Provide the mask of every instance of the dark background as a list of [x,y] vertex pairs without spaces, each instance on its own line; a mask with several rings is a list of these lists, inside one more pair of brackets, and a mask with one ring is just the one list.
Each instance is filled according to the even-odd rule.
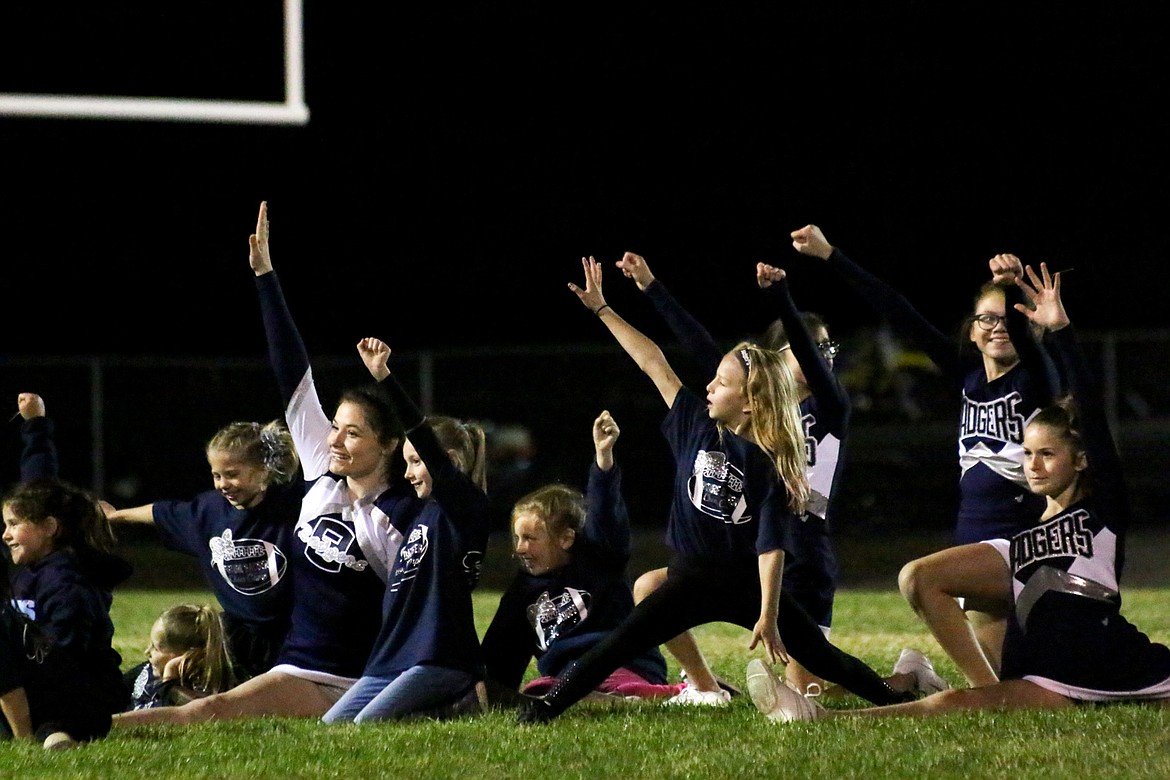
[[[441,412],[521,421],[538,432],[543,453],[571,451],[541,474],[574,480],[589,452],[588,423],[604,402],[646,455],[642,482],[661,485],[657,398],[624,357],[577,359],[579,349],[613,349],[607,334],[565,288],[589,253],[611,265],[628,248],[646,256],[656,274],[723,340],[761,329],[770,315],[754,288],[754,263],[763,259],[788,268],[798,305],[824,313],[843,342],[877,319],[864,302],[835,288],[817,263],[793,252],[788,233],[813,222],[850,255],[899,287],[941,328],[959,323],[995,252],[1074,271],[1065,289],[1070,311],[1084,332],[1160,333],[1170,326],[1165,294],[1168,58],[1159,12],[1151,6],[986,5],[887,3],[835,11],[818,2],[645,5],[476,2],[369,7],[310,2],[305,10],[306,126],[0,117],[0,240],[7,326],[0,352],[11,360],[131,360],[106,387],[109,479],[136,478],[144,500],[207,486],[200,445],[228,418],[268,419],[278,402],[263,364],[248,370],[231,361],[263,360],[264,342],[246,256],[259,201],[269,200],[275,263],[311,353],[351,360],[358,337],[378,334],[408,362],[425,350],[450,354],[439,371]],[[278,101],[282,99],[280,3],[214,1],[175,8],[145,3],[8,3],[0,13],[0,92],[127,95]],[[935,524],[947,528],[954,448],[950,407],[912,437],[903,421],[859,437],[876,481],[899,489],[900,507],[928,505],[926,483],[936,490]],[[85,452],[89,411],[85,368],[69,374],[39,368],[2,374],[5,398],[40,379],[73,452]],[[656,323],[630,282],[609,271],[606,297],[632,321],[657,337]],[[1164,352],[1147,347],[1126,376],[1163,385]],[[888,496],[857,495],[867,528],[896,514]],[[344,370],[319,377],[330,391]],[[169,364],[203,360],[195,372]]]
[[[754,325],[741,319],[759,258],[789,266],[800,304],[824,310],[840,328],[869,315],[852,299],[841,300],[789,243],[789,231],[813,221],[838,245],[900,287],[941,324],[957,323],[992,254],[1004,252],[1078,271],[1069,281],[1073,311],[1082,327],[1162,327],[1170,323],[1162,292],[1167,132],[1167,51],[1154,8],[1116,3],[1086,11],[1055,3],[995,12],[992,8],[897,2],[835,12],[818,3],[733,3],[707,7],[480,2],[396,5],[370,16],[336,4],[310,3],[305,10],[306,99],[312,115],[306,127],[0,117],[4,164],[0,203],[11,354],[254,355],[263,349],[246,262],[246,244],[260,199],[270,200],[275,259],[312,349],[341,352],[366,333],[377,333],[399,348],[563,343],[605,337],[564,288],[587,253],[609,262],[634,249],[718,332],[731,336]],[[7,3],[0,24],[0,91],[154,95],[225,99],[281,100],[280,3],[219,2],[170,9],[147,3]],[[623,303],[631,288],[611,275],[610,296]]]

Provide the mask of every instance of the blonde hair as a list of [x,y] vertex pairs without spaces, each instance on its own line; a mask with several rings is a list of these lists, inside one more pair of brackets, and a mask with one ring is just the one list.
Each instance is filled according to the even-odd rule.
[[747,420],[749,436],[768,456],[787,491],[789,508],[798,514],[803,514],[811,495],[806,472],[808,463],[805,437],[799,409],[799,397],[793,375],[779,352],[748,342],[739,342],[732,351],[747,358],[739,363],[746,368],[745,395],[752,411]]
[[513,528],[518,517],[524,514],[532,514],[540,517],[551,536],[558,537],[567,529],[579,534],[584,525],[586,517],[585,499],[581,492],[565,485],[554,483],[536,489],[522,497],[515,503],[511,515],[511,523]]
[[426,421],[430,426],[443,449],[450,452],[454,465],[469,477],[485,493],[487,488],[486,439],[485,431],[478,423],[462,421],[446,416],[427,416]]
[[208,605],[185,603],[170,607],[159,616],[161,632],[160,649],[181,655],[178,672],[180,685],[207,693],[222,693],[235,685],[235,676],[221,613]]
[[232,422],[220,429],[205,446],[208,453],[215,451],[232,455],[242,460],[262,466],[268,474],[270,483],[278,485],[290,483],[299,468],[299,460],[291,434],[280,420],[274,420],[262,425],[257,422]]

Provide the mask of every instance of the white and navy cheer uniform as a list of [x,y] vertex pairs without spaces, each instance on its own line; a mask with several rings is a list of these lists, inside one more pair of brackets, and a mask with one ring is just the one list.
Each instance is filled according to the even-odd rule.
[[471,592],[477,582],[490,528],[488,495],[455,465],[420,412],[392,374],[381,382],[391,396],[408,432],[407,436],[432,477],[431,495],[422,502],[411,523],[403,528],[404,538],[392,564],[382,605],[381,628],[362,676],[391,679],[410,668],[422,665],[464,671],[478,679],[483,677],[483,664],[474,619]]
[[387,573],[403,540],[401,529],[408,521],[414,493],[403,480],[358,499],[352,494],[344,478],[328,471],[331,424],[318,399],[304,345],[288,310],[275,271],[256,277],[270,357],[286,409],[285,418],[302,464],[306,486],[288,555],[293,578],[293,599],[289,630],[274,669],[320,683],[348,686],[360,676],[380,627],[380,609]]
[[[851,409],[847,394],[820,353],[792,300],[786,279],[771,287],[791,348],[805,376],[811,394],[799,404],[808,465],[805,473],[812,491],[808,508],[792,531],[793,548],[785,557],[783,587],[819,625],[826,629],[831,626],[833,601],[839,576],[839,564],[831,536],[831,525],[835,498],[844,462],[844,449]],[[724,355],[708,331],[686,311],[660,282],[656,280],[646,288],[646,293],[675,336],[688,350],[707,376],[714,376]]]
[[261,502],[250,509],[235,508],[218,490],[205,491],[189,501],[164,500],[152,503],[153,518],[164,547],[195,557],[203,575],[222,608],[224,625],[233,660],[248,677],[260,674],[272,667],[288,630],[293,596],[288,555],[304,492],[303,483],[270,486]]
[[1059,388],[1050,360],[1031,334],[1028,319],[1012,305],[1022,301],[1022,294],[1014,286],[1005,288],[1007,329],[1020,362],[998,379],[988,382],[981,358],[973,363],[962,356],[953,341],[924,319],[905,298],[834,248],[827,266],[849,284],[931,359],[941,373],[961,390],[962,407],[959,420],[958,446],[960,469],[958,517],[953,539],[957,545],[1007,536],[1030,526],[1043,510],[1044,500],[1029,491],[1023,471],[1022,439],[1026,425],[1042,407],[1051,402]]
[[1124,559],[1124,543],[1132,512],[1118,456],[1098,393],[1090,381],[1087,364],[1070,325],[1047,336],[1079,407],[1082,440],[1088,458],[1091,494],[1065,510],[1006,540],[989,541],[1004,557],[1012,573],[1014,607],[1004,644],[1001,679],[1021,678],[1075,700],[1096,701],[1170,697],[1170,648],[1153,642],[1120,614],[1119,582]]
[[[537,576],[520,569],[502,596],[482,642],[487,677],[511,689],[518,689],[534,655],[540,676],[555,677],[622,622],[635,607],[625,568],[631,555],[628,511],[621,490],[621,470],[616,464],[606,472],[591,463],[586,492],[586,519],[569,552],[569,563],[557,569]],[[651,684],[666,684],[666,661],[655,645],[633,658],[625,666]]]

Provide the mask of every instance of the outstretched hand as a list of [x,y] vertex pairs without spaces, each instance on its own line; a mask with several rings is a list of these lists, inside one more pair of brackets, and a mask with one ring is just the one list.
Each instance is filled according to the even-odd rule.
[[654,281],[654,277],[643,257],[631,252],[625,252],[621,260],[616,263],[616,267],[621,270],[626,277],[634,280],[639,290],[644,291]]
[[375,380],[380,382],[389,375],[388,360],[391,353],[389,346],[377,338],[368,337],[360,340],[357,345],[357,350],[363,362]]
[[758,286],[762,289],[766,289],[773,284],[781,281],[786,277],[786,273],[783,269],[762,263],[757,263],[756,270],[756,275]]
[[1023,276],[1023,265],[1019,258],[1013,254],[997,254],[989,260],[989,266],[992,276],[992,284],[1005,287],[1013,284]]
[[811,224],[790,233],[794,247],[799,253],[827,260],[832,252],[832,248],[820,228]]
[[569,283],[568,287],[591,312],[597,313],[602,306],[606,305],[602,290],[602,265],[591,256],[581,260],[585,276],[585,285],[584,289],[573,283]]
[[1015,284],[1022,290],[1030,305],[1015,304],[1015,308],[1029,318],[1032,322],[1048,331],[1057,331],[1069,325],[1071,321],[1064,307],[1061,296],[1061,273],[1050,274],[1045,263],[1041,263],[1041,273],[1039,277],[1030,265],[1025,270],[1029,282],[1019,277],[1014,278]]
[[748,649],[752,650],[762,643],[770,661],[774,664],[778,661],[786,665],[789,663],[789,656],[779,633],[775,618],[762,616],[753,629],[751,640]]
[[257,277],[272,271],[272,264],[269,247],[269,225],[267,213],[267,204],[265,200],[260,206],[255,233],[249,237],[249,264]]

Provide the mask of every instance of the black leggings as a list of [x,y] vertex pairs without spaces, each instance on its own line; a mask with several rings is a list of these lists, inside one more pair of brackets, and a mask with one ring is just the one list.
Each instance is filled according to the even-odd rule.
[[[589,693],[612,672],[650,647],[655,647],[696,626],[717,622],[729,622],[753,631],[760,614],[761,590],[756,562],[715,564],[687,560],[671,562],[666,581],[634,608],[630,616],[568,669],[543,701],[557,715]],[[819,627],[787,592],[782,591],[779,602],[778,631],[789,655],[814,674],[880,706],[908,700],[906,695],[894,691],[881,676],[860,660],[832,645]]]

